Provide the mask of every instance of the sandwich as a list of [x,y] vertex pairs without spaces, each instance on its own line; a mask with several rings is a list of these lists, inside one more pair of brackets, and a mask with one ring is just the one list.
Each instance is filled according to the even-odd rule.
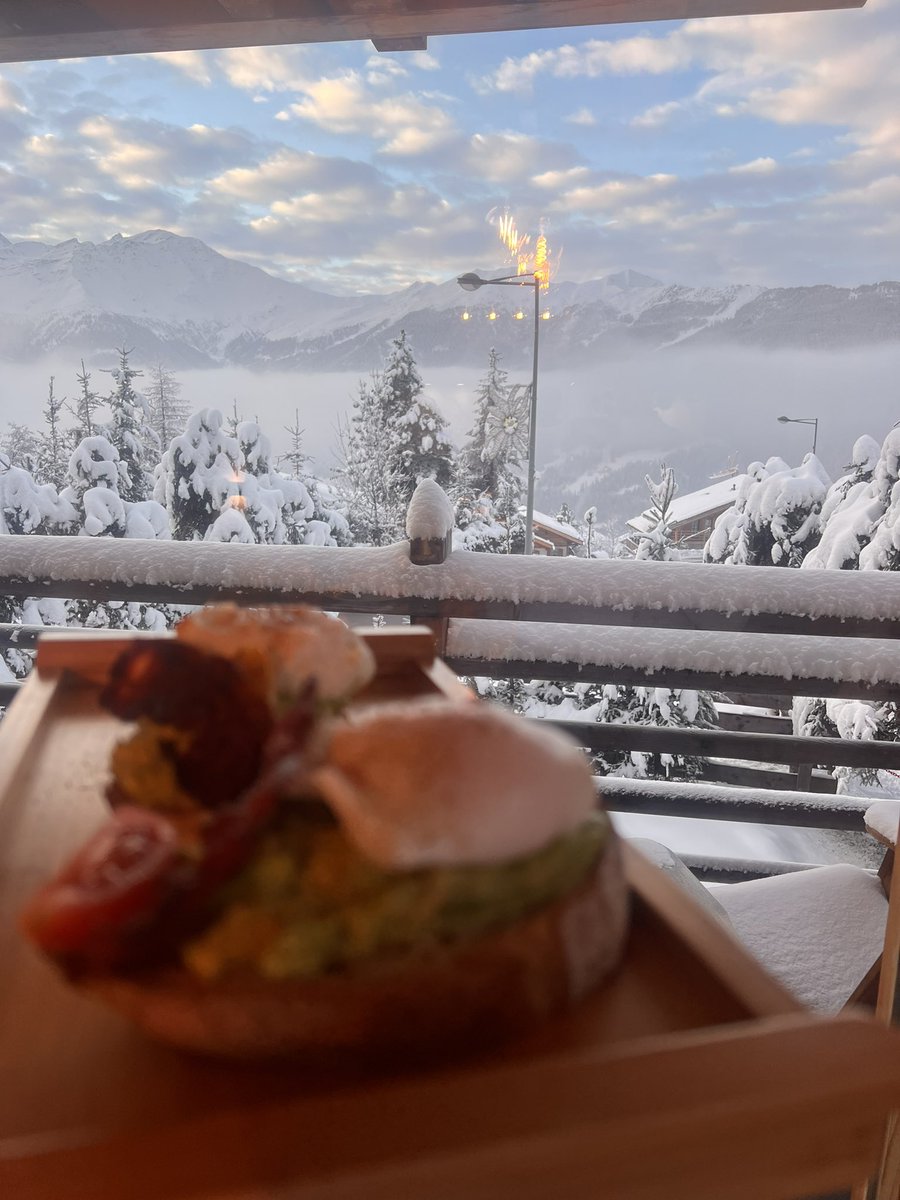
[[[627,896],[615,834],[600,808],[584,754],[565,736],[484,704],[431,699],[346,708],[346,699],[366,673],[355,668],[352,684],[323,697],[298,658],[299,682],[261,665],[254,650],[252,675],[266,718],[251,722],[253,747],[239,783],[218,794],[197,779],[198,744],[209,750],[209,733],[179,730],[169,709],[159,710],[159,678],[168,666],[127,660],[112,674],[108,702],[152,709],[137,720],[144,750],[126,760],[125,781],[113,783],[114,813],[82,850],[33,899],[21,917],[24,931],[79,986],[96,994],[162,1041],[205,1054],[248,1059],[294,1054],[349,1062],[436,1058],[503,1040],[576,1003],[617,966],[627,930]],[[192,678],[200,678],[201,655],[214,661],[215,686],[248,669],[231,638],[227,655],[180,638],[191,661]],[[172,802],[134,766],[155,737],[154,762],[168,758],[177,795]],[[155,680],[142,703],[138,675]]]

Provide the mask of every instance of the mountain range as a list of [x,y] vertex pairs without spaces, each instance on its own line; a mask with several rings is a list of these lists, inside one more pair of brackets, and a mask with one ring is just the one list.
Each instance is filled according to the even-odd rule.
[[[464,294],[453,279],[441,284],[417,283],[385,295],[335,296],[222,255],[196,239],[156,230],[94,244],[73,239],[54,245],[0,238],[0,360],[28,362],[61,350],[94,363],[108,362],[116,346],[133,347],[136,361],[159,362],[174,369],[232,366],[285,370],[370,370],[379,365],[389,341],[404,327],[423,366],[482,364],[493,345],[510,368],[531,362],[531,290],[495,287]],[[630,270],[586,282],[555,281],[541,303],[550,318],[541,324],[541,360],[546,366],[587,365],[605,359],[730,345],[766,349],[835,350],[900,343],[900,282],[890,281],[850,288],[826,285],[786,288],[739,285],[699,288],[663,282]],[[502,267],[481,274],[505,274]]]

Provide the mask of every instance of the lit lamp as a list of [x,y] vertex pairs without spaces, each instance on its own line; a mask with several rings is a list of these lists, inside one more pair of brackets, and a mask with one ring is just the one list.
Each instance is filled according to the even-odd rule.
[[[533,361],[529,426],[529,447],[524,554],[533,554],[533,529],[537,400],[539,342],[541,277],[531,272],[488,279],[484,279],[473,271],[458,277],[457,282],[463,290],[473,292],[486,285],[530,287],[534,293]],[[495,319],[497,314],[492,311],[489,315],[490,319]],[[516,319],[521,319],[522,313],[516,312]],[[549,313],[543,313],[544,318],[549,317]]]
[[792,418],[785,416],[780,416],[776,419],[781,423],[796,423],[810,425],[814,426],[812,453],[815,454],[816,452],[818,425],[818,418]]

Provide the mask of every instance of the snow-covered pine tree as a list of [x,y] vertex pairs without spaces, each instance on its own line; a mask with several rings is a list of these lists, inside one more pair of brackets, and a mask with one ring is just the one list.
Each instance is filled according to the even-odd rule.
[[453,472],[453,448],[446,434],[446,422],[439,412],[424,399],[424,385],[416,365],[412,349],[405,332],[401,330],[400,334],[392,343],[391,351],[383,369],[374,382],[373,387],[392,439],[391,453],[392,465],[399,502],[404,512],[419,481],[425,478],[434,479],[441,487],[448,488]]
[[6,453],[0,449],[0,533],[17,534],[43,534],[59,532],[57,526],[69,513],[52,484],[38,485],[29,471],[13,464]]
[[71,455],[68,470],[69,485],[61,492],[61,499],[70,505],[75,514],[66,531],[76,535],[124,537],[126,533],[126,511],[119,489],[127,480],[127,472],[116,449],[107,438],[98,435],[82,440]]
[[233,398],[233,403],[231,412],[227,418],[226,430],[229,437],[236,439],[238,434],[238,427],[245,418],[239,413],[236,398]]
[[158,362],[150,371],[149,382],[146,392],[146,399],[149,406],[150,422],[158,437],[160,446],[167,447],[171,439],[183,431],[189,416],[189,408],[181,396],[181,385],[171,371]]
[[36,475],[40,459],[41,439],[37,432],[25,425],[12,422],[7,425],[7,431],[2,440],[3,452],[10,465],[24,469],[32,476]]
[[859,440],[854,447],[854,459],[858,460],[853,468],[848,485],[836,503],[827,505],[827,516],[819,545],[808,557],[809,568],[854,569],[858,568],[897,570],[897,548],[894,544],[899,531],[895,527],[897,517],[894,490],[900,476],[900,429],[892,429],[886,438],[870,471],[871,449],[868,438]]
[[402,538],[405,530],[405,506],[402,502],[397,472],[396,443],[392,429],[387,422],[383,404],[383,394],[377,375],[370,384],[360,380],[358,396],[353,402],[351,417],[338,425],[340,464],[335,474],[339,493],[355,541],[365,544],[382,545]]
[[237,440],[228,436],[223,428],[222,414],[216,409],[204,409],[189,418],[185,432],[173,439],[163,456],[156,475],[155,499],[167,509],[173,537],[180,541],[205,540],[208,531],[216,521],[234,490],[241,468],[240,448]]
[[59,489],[65,482],[67,461],[69,448],[65,432],[62,425],[62,417],[66,402],[65,397],[57,395],[55,388],[55,376],[49,376],[48,392],[43,414],[45,429],[41,436],[35,472],[38,480],[42,483],[48,483]]
[[[61,531],[84,537],[118,537],[165,538],[169,536],[165,511],[153,501],[126,502],[121,497],[119,489],[128,476],[116,449],[106,437],[96,435],[82,440],[71,455],[68,471],[69,483],[60,495],[60,502],[68,507],[69,517]],[[167,609],[134,602],[114,601],[68,601],[65,606],[73,624],[91,628],[139,629],[162,630],[170,623]]]
[[673,543],[671,536],[671,505],[677,492],[677,487],[674,470],[662,464],[660,468],[660,478],[657,483],[648,476],[644,478],[650,495],[651,503],[648,513],[650,527],[646,533],[640,535],[635,555],[636,559],[659,561],[666,561],[672,557]]
[[304,430],[300,427],[299,410],[295,410],[294,425],[284,427],[289,439],[289,450],[277,459],[277,473],[274,477],[281,481],[279,486],[286,491],[287,505],[291,505],[291,511],[283,510],[285,525],[285,538],[288,543],[327,546],[345,546],[353,543],[350,527],[328,485],[312,473],[309,466],[310,459],[303,449]]
[[[635,687],[627,715],[627,723],[648,726],[675,728],[714,728],[718,723],[718,716],[710,693],[687,689]],[[652,753],[633,751],[629,755],[633,769],[627,773],[643,778],[656,779],[692,779],[702,774],[704,760],[698,757],[664,753]]]
[[241,422],[238,427],[238,438],[243,464],[241,479],[237,486],[244,503],[241,508],[258,542],[301,544],[305,539],[307,521],[312,517],[314,506],[305,486],[300,481],[282,475],[273,468],[269,439],[262,433],[257,422]]
[[94,436],[99,430],[95,414],[102,403],[100,396],[91,386],[91,375],[87,370],[82,358],[80,373],[76,372],[76,378],[79,388],[75,401],[70,407],[75,417],[76,421],[72,434],[76,446],[82,439]]
[[[495,509],[495,503],[486,492],[473,501],[467,495],[460,496],[455,507],[455,525],[453,541],[454,548],[489,553],[509,553],[513,540],[508,525],[502,521]],[[512,519],[520,520],[517,499],[512,510]],[[524,545],[524,522],[521,523],[522,541]]]
[[[38,535],[56,531],[56,522],[60,514],[59,498],[52,484],[37,484],[29,471],[12,463],[9,456],[0,449],[0,534],[23,535]],[[65,624],[65,609],[61,602],[50,600],[40,601],[0,596],[0,622],[7,624]],[[11,646],[0,652],[0,665],[15,679],[22,679],[31,668],[33,652]]]
[[769,565],[798,567],[818,543],[821,535],[821,512],[831,481],[819,459],[810,452],[799,467],[791,468],[781,458],[773,457],[764,464],[753,463],[738,490],[735,504],[719,517],[704,551],[704,561],[744,565]]
[[500,365],[500,357],[493,346],[489,353],[489,362],[486,374],[479,383],[476,392],[474,422],[460,453],[457,484],[457,495],[477,499],[483,492],[496,499],[498,492],[499,478],[503,465],[488,452],[486,443],[488,415],[503,400],[509,389],[507,373]]
[[108,372],[113,376],[115,387],[106,399],[112,417],[102,432],[116,449],[126,475],[120,485],[120,497],[128,503],[149,500],[153,490],[154,468],[159,458],[160,442],[151,424],[148,403],[134,388],[133,381],[143,373],[134,369],[129,362],[130,349],[118,348],[119,365]]

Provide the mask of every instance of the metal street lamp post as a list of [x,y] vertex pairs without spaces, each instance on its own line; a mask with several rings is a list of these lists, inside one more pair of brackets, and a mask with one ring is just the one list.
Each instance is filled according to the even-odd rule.
[[524,554],[529,555],[533,554],[533,528],[537,410],[538,360],[539,354],[540,302],[541,278],[530,272],[523,274],[484,279],[474,273],[468,273],[458,277],[457,282],[466,291],[474,291],[486,285],[529,287],[533,289],[534,299],[533,359],[529,424],[529,444]]
[[818,426],[818,418],[792,418],[785,416],[780,416],[776,419],[781,423],[794,423],[805,424],[814,426],[812,453],[816,453]]

